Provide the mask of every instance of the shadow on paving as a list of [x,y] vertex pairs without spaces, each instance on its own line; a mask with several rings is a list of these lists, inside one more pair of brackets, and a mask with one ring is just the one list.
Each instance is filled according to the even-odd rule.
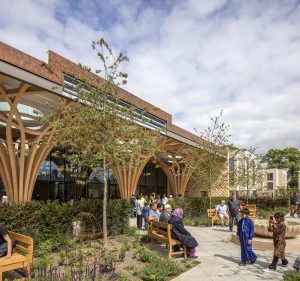
[[217,254],[214,255],[214,256],[231,262],[236,264],[236,268],[232,265],[224,266],[224,268],[232,268],[233,275],[240,274],[246,276],[248,275],[253,278],[256,277],[255,279],[260,280],[279,280],[277,279],[279,276],[283,276],[283,274],[287,274],[294,271],[288,269],[283,271],[282,272],[283,267],[282,269],[279,263],[277,270],[278,271],[268,271],[268,267],[270,263],[269,261],[261,261],[264,260],[264,256],[258,255],[258,259],[255,264],[251,265],[252,264],[248,264],[245,266],[240,266],[237,264],[241,261],[239,259],[228,256]]
[[[220,229],[211,229],[214,231],[223,232],[230,233],[229,231],[227,228],[222,228]],[[236,233],[234,232],[230,232],[232,233]]]
[[[230,261],[237,264],[240,262],[240,259],[238,259],[231,257],[218,254],[216,254],[213,256],[219,257],[226,260]],[[270,263],[259,260],[262,257],[258,256],[258,258],[255,264],[258,265],[262,266],[264,268],[268,268],[268,267]],[[247,268],[248,270],[248,265]],[[251,266],[250,264],[249,266]]]

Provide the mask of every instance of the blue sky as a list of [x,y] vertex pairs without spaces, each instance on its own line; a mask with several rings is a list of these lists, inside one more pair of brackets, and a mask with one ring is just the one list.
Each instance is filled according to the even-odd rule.
[[232,142],[239,147],[259,146],[263,152],[270,148],[293,146],[300,147],[300,1],[253,0],[235,1],[195,0],[191,1],[171,0],[113,0],[109,1],[91,0],[69,1],[55,0],[11,0],[1,2],[0,27],[0,40],[40,59],[44,59],[46,51],[50,49],[74,61],[90,66],[94,69],[98,68],[98,61],[90,46],[92,41],[102,36],[110,43],[115,50],[125,52],[130,60],[125,68],[129,75],[127,90],[172,114],[174,123],[190,131],[196,128],[200,131],[208,126],[210,117],[215,116],[223,109],[225,122],[231,125]]

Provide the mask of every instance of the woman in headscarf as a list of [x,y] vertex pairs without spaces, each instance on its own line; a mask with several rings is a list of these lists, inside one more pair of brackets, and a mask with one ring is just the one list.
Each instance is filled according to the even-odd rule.
[[181,208],[176,208],[172,213],[171,217],[168,223],[172,225],[172,238],[180,241],[187,246],[188,251],[187,253],[189,258],[197,258],[196,254],[195,256],[196,251],[195,249],[198,245],[198,244],[195,238],[191,236],[191,235],[185,228],[182,221],[183,215],[183,209]]

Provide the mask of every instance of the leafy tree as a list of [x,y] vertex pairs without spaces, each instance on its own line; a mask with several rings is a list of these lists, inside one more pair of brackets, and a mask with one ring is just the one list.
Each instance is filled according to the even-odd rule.
[[[120,100],[118,93],[119,89],[118,86],[123,85],[127,82],[127,74],[119,71],[120,65],[124,62],[128,61],[128,58],[122,54],[115,56],[112,50],[102,37],[99,41],[93,42],[92,47],[96,51],[101,63],[102,68],[95,72],[102,73],[105,79],[97,83],[88,79],[81,77],[81,80],[76,80],[77,84],[74,90],[77,94],[77,99],[70,101],[60,101],[59,118],[54,115],[50,120],[54,133],[54,139],[59,147],[65,147],[65,152],[62,156],[67,160],[70,173],[76,171],[82,172],[86,171],[85,167],[90,167],[94,175],[99,175],[103,180],[104,187],[103,200],[103,233],[104,247],[107,243],[107,200],[108,186],[107,171],[116,167],[120,167],[127,169],[144,164],[154,154],[157,149],[159,134],[158,130],[151,130],[142,125],[146,120],[144,116],[145,111],[138,110],[128,101]],[[89,180],[89,175],[80,177],[80,181]]]
[[298,185],[298,177],[297,173],[299,169],[300,165],[300,150],[294,147],[287,147],[289,148],[277,149],[270,149],[263,158],[262,161],[265,163],[267,163],[267,167],[270,168],[287,169],[288,171],[288,184],[290,188],[296,188]]

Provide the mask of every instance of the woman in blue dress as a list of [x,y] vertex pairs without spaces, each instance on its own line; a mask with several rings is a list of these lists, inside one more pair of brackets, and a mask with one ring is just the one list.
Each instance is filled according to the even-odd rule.
[[245,207],[241,212],[241,219],[238,223],[237,231],[237,235],[239,239],[240,243],[241,251],[241,261],[238,265],[246,265],[247,262],[251,264],[254,264],[257,258],[256,254],[253,252],[252,247],[252,242],[254,235],[254,222],[248,217],[249,215],[249,210]]

